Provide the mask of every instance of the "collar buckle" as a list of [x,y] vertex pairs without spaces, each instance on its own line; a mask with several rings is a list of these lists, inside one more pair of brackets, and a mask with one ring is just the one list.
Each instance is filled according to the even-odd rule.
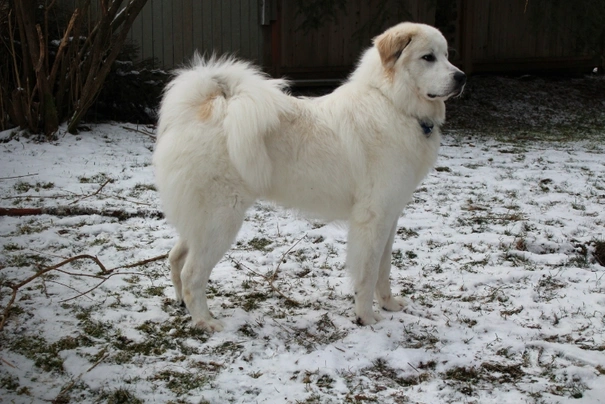
[[431,134],[434,128],[434,124],[433,123],[429,121],[419,120],[419,124],[423,132],[427,138],[430,137]]

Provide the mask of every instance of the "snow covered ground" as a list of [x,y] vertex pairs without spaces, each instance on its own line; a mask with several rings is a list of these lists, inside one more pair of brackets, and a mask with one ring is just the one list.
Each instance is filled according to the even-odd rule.
[[[225,323],[225,330],[210,336],[190,327],[188,313],[174,304],[167,262],[162,258],[175,242],[175,232],[161,217],[150,164],[153,139],[144,128],[123,124],[102,124],[76,136],[64,134],[54,143],[36,143],[23,138],[0,144],[0,208],[44,208],[43,214],[0,218],[0,309],[8,317],[0,336],[0,403],[74,402],[145,403],[460,403],[508,403],[605,402],[605,159],[603,138],[569,142],[504,142],[452,132],[445,136],[438,164],[402,215],[394,246],[392,278],[395,292],[409,299],[405,312],[384,314],[386,319],[371,328],[354,325],[351,287],[344,267],[346,227],[308,219],[267,203],[258,203],[249,213],[235,246],[213,271],[209,291],[211,311]],[[98,263],[84,256],[26,281],[39,271],[81,254],[97,257]]]

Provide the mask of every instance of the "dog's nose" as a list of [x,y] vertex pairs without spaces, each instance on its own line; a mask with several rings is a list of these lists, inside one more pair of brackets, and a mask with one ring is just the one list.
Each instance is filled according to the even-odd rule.
[[454,74],[454,80],[455,80],[457,84],[461,86],[465,84],[466,80],[466,76],[464,72],[459,71]]

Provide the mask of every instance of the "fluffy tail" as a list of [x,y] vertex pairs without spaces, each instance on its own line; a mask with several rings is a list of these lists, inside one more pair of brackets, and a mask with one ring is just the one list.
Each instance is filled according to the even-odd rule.
[[282,90],[287,86],[287,81],[268,79],[265,74],[251,64],[228,57],[217,58],[213,56],[208,59],[195,55],[192,66],[177,72],[175,79],[168,85],[160,110],[160,119],[158,127],[158,140],[170,127],[172,122],[177,118],[182,122],[193,122],[206,119],[210,124],[221,125],[226,135],[228,153],[232,162],[243,179],[255,192],[262,193],[269,188],[272,174],[272,165],[265,144],[265,136],[279,127],[281,115],[289,112],[291,105],[289,98]]

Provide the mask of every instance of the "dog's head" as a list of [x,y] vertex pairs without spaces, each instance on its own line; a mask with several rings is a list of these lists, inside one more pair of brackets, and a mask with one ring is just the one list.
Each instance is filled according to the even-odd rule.
[[413,85],[418,96],[430,101],[445,100],[462,92],[466,81],[465,74],[449,62],[447,42],[441,33],[436,29],[428,25],[411,23],[401,23],[389,29],[374,39],[374,45],[378,51],[383,66],[387,75],[394,80],[405,77],[409,78],[408,85]]

